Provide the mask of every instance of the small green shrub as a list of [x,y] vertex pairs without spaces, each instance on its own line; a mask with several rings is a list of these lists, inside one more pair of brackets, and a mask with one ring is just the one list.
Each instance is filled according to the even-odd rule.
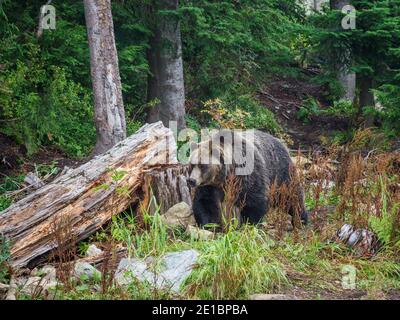
[[350,130],[340,131],[333,131],[329,137],[324,141],[325,145],[329,146],[332,145],[343,145],[350,142],[353,139],[355,131],[354,129],[348,129]]
[[261,129],[266,130],[273,134],[275,134],[281,131],[281,127],[276,120],[273,113],[261,105],[250,95],[242,95],[235,98],[229,97],[225,99],[215,99],[206,101],[204,104],[203,114],[207,114],[209,118],[208,120],[210,127],[240,129]]
[[324,115],[331,115],[337,117],[347,118],[351,119],[355,117],[358,111],[354,104],[348,101],[342,100],[334,101],[332,105],[325,109],[320,108],[318,101],[314,98],[310,97],[305,100],[297,113],[297,118],[309,124],[313,116]]
[[[29,63],[17,62],[16,70],[8,70],[0,74],[0,86],[4,88],[0,92],[0,118],[4,119],[5,124],[0,131],[16,139],[16,141],[26,146],[29,155],[37,151],[38,147],[43,144],[55,144],[70,155],[77,156],[82,156],[88,153],[95,140],[95,129],[93,119],[93,111],[90,92],[80,85],[66,78],[65,71],[58,67],[45,68],[44,64],[37,58],[33,58]],[[33,55],[38,55],[34,50]]]
[[10,260],[10,248],[8,240],[1,234],[0,235],[0,283],[4,283],[8,281],[10,268],[9,264]]
[[381,124],[383,128],[389,137],[397,137],[400,133],[400,89],[398,85],[387,84],[380,87],[379,89],[374,91],[378,100],[381,105],[381,108],[369,108],[364,112],[372,114]]
[[5,195],[0,195],[0,212],[4,210],[9,207],[12,203],[12,199],[9,197]]
[[321,111],[319,107],[318,101],[314,98],[309,97],[305,100],[297,113],[297,117],[301,120],[306,123],[309,123],[314,115],[318,115]]
[[194,117],[190,115],[186,115],[185,120],[186,120],[186,124],[187,128],[188,128],[195,130],[199,134],[202,128],[200,122]]
[[11,197],[6,194],[6,192],[17,190],[18,190],[25,177],[24,175],[18,175],[20,176],[12,177],[6,176],[0,184],[0,212],[4,210],[10,206],[12,204],[13,200]]
[[352,102],[344,100],[340,100],[338,101],[334,101],[332,106],[323,111],[327,114],[339,117],[352,118],[357,114],[358,110]]
[[382,177],[379,178],[380,189],[379,187],[381,198],[382,203],[381,216],[375,216],[373,215],[369,217],[369,224],[372,229],[378,236],[380,240],[384,245],[389,246],[391,245],[400,249],[400,230],[398,230],[398,226],[399,218],[398,216],[400,208],[400,203],[395,203],[391,208],[388,203],[389,200],[387,188]]
[[143,124],[141,121],[130,119],[129,118],[126,120],[126,124],[127,136],[129,136],[133,134],[137,131],[138,131]]
[[282,129],[276,120],[274,114],[264,106],[261,105],[255,98],[250,95],[242,95],[237,98],[236,103],[238,107],[244,110],[249,113],[249,116],[245,118],[245,124],[246,128],[251,129],[263,129],[273,134],[279,133]]

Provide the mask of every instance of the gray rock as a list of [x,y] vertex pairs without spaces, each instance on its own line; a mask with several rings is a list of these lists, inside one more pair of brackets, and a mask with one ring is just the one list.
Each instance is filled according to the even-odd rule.
[[[28,278],[28,284],[30,283],[33,284],[37,280],[37,276],[38,277],[42,279],[37,284],[41,287],[36,289],[42,291],[44,291],[49,290],[55,288],[60,285],[60,284],[57,279],[56,272],[56,268],[51,265],[47,265],[39,269],[34,269],[31,274],[32,276],[30,281]],[[24,284],[25,292],[31,293],[32,294],[34,292],[29,289],[30,285]]]
[[60,285],[59,281],[57,279],[56,272],[56,268],[53,266],[47,265],[49,266],[45,266],[40,270],[46,275],[42,278],[42,282],[41,284],[44,290],[49,290],[55,288],[59,285]]
[[118,266],[117,270],[115,274],[115,279],[118,285],[123,286],[129,285],[132,281],[132,278],[136,278],[142,281],[144,281],[151,278],[152,274],[148,270],[147,272],[148,266],[143,260],[132,258],[122,258]]
[[21,288],[20,293],[27,294],[25,295],[31,296],[35,294],[35,293],[39,293],[43,291],[43,288],[41,284],[42,280],[42,278],[37,276],[33,276],[35,277],[31,277],[24,281],[23,283],[22,290]]
[[31,274],[32,276],[45,277],[55,279],[56,277],[56,269],[54,266],[48,265],[46,265],[39,269],[36,269],[38,268],[33,269]]
[[375,254],[378,249],[380,244],[378,238],[375,233],[365,229],[355,229],[352,225],[346,224],[339,230],[338,229],[337,236],[338,240],[346,244],[350,247],[355,249],[360,255],[368,255]]
[[196,240],[201,240],[205,241],[210,240],[214,238],[214,233],[208,230],[198,228],[198,227],[193,226],[189,225],[186,230],[187,234],[189,234],[191,238],[195,239]]
[[40,270],[45,274],[45,278],[48,279],[56,279],[56,268],[54,266],[48,265],[46,266],[45,266]]
[[362,237],[362,229],[358,229],[351,233],[351,234],[347,241],[347,245],[351,247],[355,246],[361,239]]
[[42,285],[43,289],[47,291],[55,289],[57,289],[55,288],[63,285],[57,280],[55,279],[53,280],[45,280],[44,284],[43,282]]
[[52,274],[49,274],[44,277],[37,276],[33,276],[28,278],[21,278],[17,279],[17,285],[20,289],[15,291],[29,296],[33,296],[37,294],[41,294],[55,287],[59,284],[55,277],[52,277]]
[[10,286],[6,284],[0,283],[0,300],[4,299],[6,296]]
[[349,224],[346,224],[342,226],[342,227],[337,233],[338,239],[344,242],[345,242],[349,239],[350,235],[354,232],[354,228],[353,226]]
[[99,255],[103,253],[104,252],[95,245],[96,244],[90,244],[88,248],[86,254],[87,257],[91,257]]
[[74,272],[75,276],[79,279],[86,278],[89,280],[95,279],[95,278],[99,279],[101,278],[101,274],[99,270],[98,270],[90,264],[86,262],[84,262],[78,261],[77,263],[76,261],[74,268]]
[[135,278],[142,282],[146,282],[159,289],[165,289],[178,293],[181,285],[190,274],[197,260],[199,253],[195,250],[187,250],[185,251],[169,253],[157,259],[152,257],[144,261],[138,259],[126,258],[121,260],[115,275],[115,279],[118,285],[123,286],[129,285],[132,281]]
[[18,285],[16,280],[13,276],[10,281],[9,288],[9,289],[6,296],[6,300],[16,300],[16,296],[18,288]]
[[162,262],[165,268],[161,274],[164,279],[162,283],[163,288],[166,284],[168,286],[172,285],[171,290],[179,293],[180,286],[184,281],[190,274],[196,262],[199,255],[198,251],[192,250],[187,250],[180,252],[174,253],[170,253],[166,254],[162,260]]
[[181,226],[186,227],[190,225],[195,227],[196,223],[194,216],[190,207],[186,202],[182,202],[173,206],[169,209],[167,211],[161,218],[163,222],[169,226],[174,227]]

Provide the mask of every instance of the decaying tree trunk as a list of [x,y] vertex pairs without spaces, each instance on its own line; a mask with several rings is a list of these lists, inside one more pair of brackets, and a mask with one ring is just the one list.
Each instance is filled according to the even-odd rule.
[[148,122],[163,121],[164,125],[169,127],[171,121],[176,121],[178,130],[185,128],[185,98],[181,36],[180,21],[177,15],[161,13],[158,11],[176,11],[178,8],[178,0],[152,0],[152,5],[155,11],[154,35],[150,40],[150,47],[148,51],[148,59],[151,73],[148,80],[148,101],[158,100],[158,103],[149,110],[148,117]]
[[150,202],[150,197],[154,196],[159,209],[160,214],[163,214],[174,205],[181,202],[185,202],[190,206],[192,206],[192,202],[191,189],[187,182],[188,172],[188,166],[176,165],[167,168],[151,169],[144,173],[144,180],[143,189],[145,206],[149,204],[151,205],[150,212],[156,212],[155,204]]
[[69,171],[52,182],[12,205],[0,214],[0,233],[10,240],[12,265],[16,268],[26,266],[35,259],[49,252],[57,246],[54,240],[53,226],[62,221],[68,221],[71,225],[73,240],[78,241],[86,238],[97,230],[115,215],[126,209],[137,200],[142,191],[144,171],[155,165],[160,171],[163,165],[176,163],[176,145],[172,131],[164,127],[160,121],[143,127],[135,134],[115,146],[106,153],[75,169]]
[[97,135],[97,142],[94,150],[94,154],[100,154],[108,150],[117,143],[126,138],[126,132],[125,113],[123,104],[121,83],[118,64],[118,59],[114,36],[114,30],[110,0],[84,0],[85,15],[90,53],[91,74],[94,96],[94,106],[95,120]]

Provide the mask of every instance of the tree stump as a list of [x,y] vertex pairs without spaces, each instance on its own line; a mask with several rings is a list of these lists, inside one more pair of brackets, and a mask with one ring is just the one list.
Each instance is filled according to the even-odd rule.
[[[158,209],[160,214],[163,214],[174,205],[181,202],[186,202],[191,208],[192,204],[192,191],[187,182],[188,174],[188,166],[182,165],[176,165],[164,168],[152,169],[145,172],[143,190],[144,195],[143,200],[145,206],[150,205],[149,211],[154,214]],[[156,203],[149,203],[151,196],[154,196]],[[157,203],[158,208],[154,207]]]

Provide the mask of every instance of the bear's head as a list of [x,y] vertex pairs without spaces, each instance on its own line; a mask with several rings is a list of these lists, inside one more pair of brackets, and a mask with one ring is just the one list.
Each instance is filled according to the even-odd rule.
[[203,142],[191,144],[191,153],[189,161],[189,175],[188,182],[192,187],[205,186],[222,186],[224,182],[230,167],[224,163],[224,150],[218,144],[214,145],[211,139]]

